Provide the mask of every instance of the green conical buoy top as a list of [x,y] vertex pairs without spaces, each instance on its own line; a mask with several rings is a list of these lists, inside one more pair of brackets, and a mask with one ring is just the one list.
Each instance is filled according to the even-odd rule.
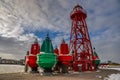
[[94,57],[95,55],[98,59],[98,56],[96,52],[94,50]]
[[41,52],[50,53],[54,53],[54,51],[52,43],[49,37],[49,35],[48,33],[45,39],[42,44],[41,48]]
[[95,47],[94,49],[94,54],[93,54],[96,59],[100,59],[99,58],[95,50]]

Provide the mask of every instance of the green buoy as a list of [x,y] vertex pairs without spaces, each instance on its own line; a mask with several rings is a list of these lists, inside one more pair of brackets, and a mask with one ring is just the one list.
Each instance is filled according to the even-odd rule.
[[37,55],[37,63],[39,67],[43,68],[45,72],[51,72],[52,70],[52,69],[57,62],[57,56],[58,55],[54,54],[54,51],[52,43],[47,33],[47,36],[43,42],[41,47],[40,54]]

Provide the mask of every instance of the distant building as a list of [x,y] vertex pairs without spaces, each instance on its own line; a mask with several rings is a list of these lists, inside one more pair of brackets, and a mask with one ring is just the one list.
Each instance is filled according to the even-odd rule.
[[0,56],[0,64],[2,59]]
[[24,59],[17,60],[11,59],[2,59],[0,56],[0,64],[17,64],[24,65],[25,61]]
[[25,64],[25,59],[20,59],[20,64],[23,65]]

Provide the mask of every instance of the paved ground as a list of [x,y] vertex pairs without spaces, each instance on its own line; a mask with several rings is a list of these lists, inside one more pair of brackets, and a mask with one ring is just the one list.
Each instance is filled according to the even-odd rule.
[[108,77],[106,76],[115,73],[113,74],[117,73],[120,73],[120,71],[114,70],[100,70],[96,72],[81,72],[77,73],[79,72],[73,72],[75,73],[72,72],[68,74],[55,74],[49,75],[51,74],[46,75],[48,74],[41,75],[40,73],[38,74],[24,73],[14,73],[0,74],[0,80],[103,80],[104,77]]

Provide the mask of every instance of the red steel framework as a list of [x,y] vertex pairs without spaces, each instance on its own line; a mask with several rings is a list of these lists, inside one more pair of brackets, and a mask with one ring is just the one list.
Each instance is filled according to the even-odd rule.
[[70,49],[73,55],[73,70],[76,71],[81,71],[79,70],[83,71],[92,70],[93,65],[92,64],[93,52],[91,43],[88,31],[87,25],[85,20],[87,16],[86,12],[85,11],[80,5],[76,5],[73,9],[73,11],[71,13],[70,17],[72,21],[71,31],[70,36]]

